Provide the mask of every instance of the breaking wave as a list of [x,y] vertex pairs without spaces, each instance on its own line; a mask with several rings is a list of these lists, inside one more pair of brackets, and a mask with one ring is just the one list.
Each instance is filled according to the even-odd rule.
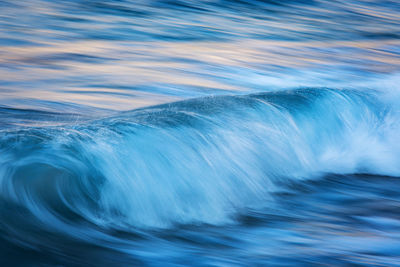
[[[0,135],[0,196],[3,202],[1,209],[14,208],[25,212],[1,213],[2,228],[16,232],[15,222],[87,239],[91,234],[82,224],[109,229],[167,228],[177,224],[218,224],[233,223],[237,212],[245,208],[267,206],[273,199],[270,195],[283,183],[316,177],[329,173],[341,174],[360,173],[400,176],[400,117],[393,99],[384,99],[380,93],[372,91],[317,89],[299,89],[290,91],[272,92],[252,95],[205,97],[121,113],[104,119],[81,122],[65,122],[58,125],[21,127],[15,125],[2,128]],[[23,222],[12,217],[22,215],[32,218]]]

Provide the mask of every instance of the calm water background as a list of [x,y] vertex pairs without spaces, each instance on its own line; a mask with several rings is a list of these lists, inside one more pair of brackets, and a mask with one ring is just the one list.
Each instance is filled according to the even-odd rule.
[[0,261],[5,266],[83,266],[136,265],[163,266],[362,265],[400,266],[400,16],[400,3],[396,1],[321,1],[317,0],[259,1],[137,1],[30,0],[26,1],[0,1]]

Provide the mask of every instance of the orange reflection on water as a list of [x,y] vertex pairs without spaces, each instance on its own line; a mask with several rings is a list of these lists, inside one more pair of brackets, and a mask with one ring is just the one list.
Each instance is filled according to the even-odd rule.
[[[217,90],[246,91],[250,89],[241,81],[235,82],[234,72],[230,74],[229,69],[240,70],[268,75],[279,74],[281,68],[301,70],[331,68],[341,65],[377,73],[399,72],[400,68],[400,56],[384,48],[388,46],[400,46],[400,40],[376,41],[337,41],[325,42],[317,41],[299,42],[255,40],[245,40],[233,42],[207,42],[203,41],[183,42],[132,42],[98,41],[60,42],[48,43],[42,46],[2,46],[0,79],[5,82],[0,93],[0,97],[4,102],[8,99],[38,99],[48,101],[64,101],[96,107],[118,110],[123,110],[173,101],[184,98],[178,94],[172,95],[163,93],[162,87],[179,90],[189,87]],[[158,91],[146,92],[140,90],[141,85],[147,87],[157,86],[162,88]],[[99,85],[102,89],[92,89]]]

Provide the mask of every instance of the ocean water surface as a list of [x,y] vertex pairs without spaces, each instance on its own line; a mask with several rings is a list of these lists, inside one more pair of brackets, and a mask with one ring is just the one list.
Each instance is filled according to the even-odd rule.
[[244,1],[206,0],[202,1],[134,0],[30,0],[22,1],[0,0],[0,266],[370,266],[400,266],[400,2],[393,0],[331,0]]

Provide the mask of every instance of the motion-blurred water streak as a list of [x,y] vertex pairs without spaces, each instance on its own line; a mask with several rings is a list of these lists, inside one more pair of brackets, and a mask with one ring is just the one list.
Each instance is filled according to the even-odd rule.
[[99,0],[34,0],[20,1],[0,0],[0,265],[9,266],[133,266],[153,266],[366,265],[400,265],[400,51],[400,5],[398,1],[340,0],[237,1],[209,0],[200,1],[138,0],[103,1]]

